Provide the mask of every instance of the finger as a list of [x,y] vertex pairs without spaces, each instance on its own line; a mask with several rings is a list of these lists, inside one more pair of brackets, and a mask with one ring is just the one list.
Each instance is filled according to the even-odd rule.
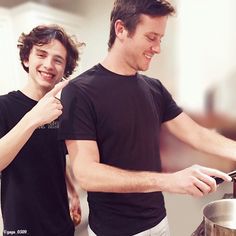
[[231,182],[232,180],[232,178],[227,174],[223,172],[216,169],[215,169],[204,167],[202,170],[202,172],[210,176],[218,177],[228,182]]
[[[197,177],[202,183],[206,184],[207,187],[208,185],[210,189],[209,190],[208,192],[206,189],[206,193],[212,192],[216,190],[216,182],[212,177],[207,175],[208,174],[200,173],[199,174]],[[204,192],[205,194],[205,191]]]
[[205,195],[216,190],[216,185],[214,181],[209,181],[211,182],[207,183],[199,179],[196,179],[195,183],[194,183],[197,188]]
[[57,103],[57,108],[58,110],[62,110],[63,108],[63,106],[59,103],[58,105]]
[[57,84],[56,84],[54,88],[45,95],[47,96],[53,96],[55,97],[66,85],[70,82],[67,80],[60,82]]
[[74,214],[72,219],[73,219],[74,224],[75,226],[79,225],[79,224],[81,221],[81,215],[77,214]]
[[72,207],[71,206],[71,211],[76,213],[81,214],[81,210],[80,207],[76,206]]
[[204,194],[201,189],[194,184],[191,188],[190,188],[188,193],[192,196],[197,197],[202,197]]
[[54,100],[56,104],[61,104],[61,100],[59,98],[55,97],[54,96],[55,100]]

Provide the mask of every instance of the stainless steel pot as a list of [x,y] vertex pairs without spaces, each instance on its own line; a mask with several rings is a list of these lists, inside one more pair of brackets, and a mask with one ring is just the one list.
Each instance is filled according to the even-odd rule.
[[221,199],[223,200],[218,200],[210,203],[205,206],[203,212],[204,224],[204,228],[205,236],[236,236],[236,199]]
[[[196,230],[192,234],[191,236],[236,236],[236,170],[227,174],[232,177],[233,187],[233,194],[225,194],[223,199],[212,202],[206,205],[203,209],[203,220]],[[215,179],[217,184],[220,184],[224,182],[224,180],[217,177]]]

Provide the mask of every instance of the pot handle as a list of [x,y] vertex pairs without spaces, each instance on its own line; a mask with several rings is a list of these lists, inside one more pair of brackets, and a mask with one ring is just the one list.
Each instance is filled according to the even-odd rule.
[[[222,183],[223,182],[225,181],[221,178],[217,177],[213,177],[215,180],[217,185]],[[232,181],[235,176],[236,178],[236,170],[233,171],[228,173],[228,174],[232,179]]]

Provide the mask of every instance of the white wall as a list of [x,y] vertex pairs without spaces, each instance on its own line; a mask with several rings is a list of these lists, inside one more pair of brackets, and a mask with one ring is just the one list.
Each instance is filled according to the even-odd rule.
[[1,34],[0,41],[0,50],[1,54],[0,59],[0,69],[1,73],[0,80],[0,94],[6,93],[8,91],[13,87],[15,80],[14,73],[14,69],[15,67],[13,62],[12,64],[12,57],[14,49],[13,39],[12,26],[11,18],[9,13],[10,12],[3,8],[0,8],[0,36]]
[[204,112],[205,92],[218,81],[226,79],[228,75],[232,70],[235,71],[235,51],[236,29],[235,25],[236,19],[235,15],[233,11],[236,9],[235,0],[220,1],[216,0],[180,0],[178,4],[178,46],[177,61],[179,70],[177,75],[178,87],[178,99],[184,108],[194,111]]
[[76,6],[78,9],[78,11],[83,12],[84,24],[81,28],[81,33],[83,41],[87,44],[83,51],[81,63],[83,71],[102,61],[107,53],[107,46],[109,34],[109,23],[110,11],[113,5],[113,1],[109,0],[105,0],[98,2],[91,0],[85,1],[78,1]]

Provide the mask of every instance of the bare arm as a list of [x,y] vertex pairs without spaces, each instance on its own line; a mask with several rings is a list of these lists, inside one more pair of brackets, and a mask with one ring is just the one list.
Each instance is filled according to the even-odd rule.
[[236,161],[236,142],[223,136],[212,130],[203,127],[199,125],[194,121],[190,117],[184,113],[182,113],[174,119],[165,123],[165,124],[169,131],[182,141],[196,149],[207,153],[224,157],[228,158],[232,160]]
[[81,211],[79,195],[76,188],[76,182],[73,173],[71,169],[71,166],[68,159],[66,162],[66,170],[65,177],[66,181],[67,189],[69,200],[70,214],[75,226],[77,226],[81,221]]
[[82,141],[74,140],[67,140],[66,143],[69,153],[74,174],[81,187],[87,191],[110,192],[126,193],[143,192],[149,192],[162,191],[193,195],[196,196],[202,196],[207,193],[216,190],[216,182],[209,176],[217,176],[228,181],[232,180],[227,175],[217,170],[199,166],[194,166],[178,172],[170,174],[168,173],[160,173],[144,171],[133,171],[125,170],[100,163],[100,159],[97,144],[95,141],[90,141],[86,140]]
[[59,84],[42,98],[35,107],[30,110],[7,134],[0,139],[0,172],[9,165],[31,136],[35,129],[44,124],[49,123],[57,118],[62,113],[61,108],[62,110],[62,106],[60,103],[56,102],[54,97],[62,88],[68,84],[67,81]]

